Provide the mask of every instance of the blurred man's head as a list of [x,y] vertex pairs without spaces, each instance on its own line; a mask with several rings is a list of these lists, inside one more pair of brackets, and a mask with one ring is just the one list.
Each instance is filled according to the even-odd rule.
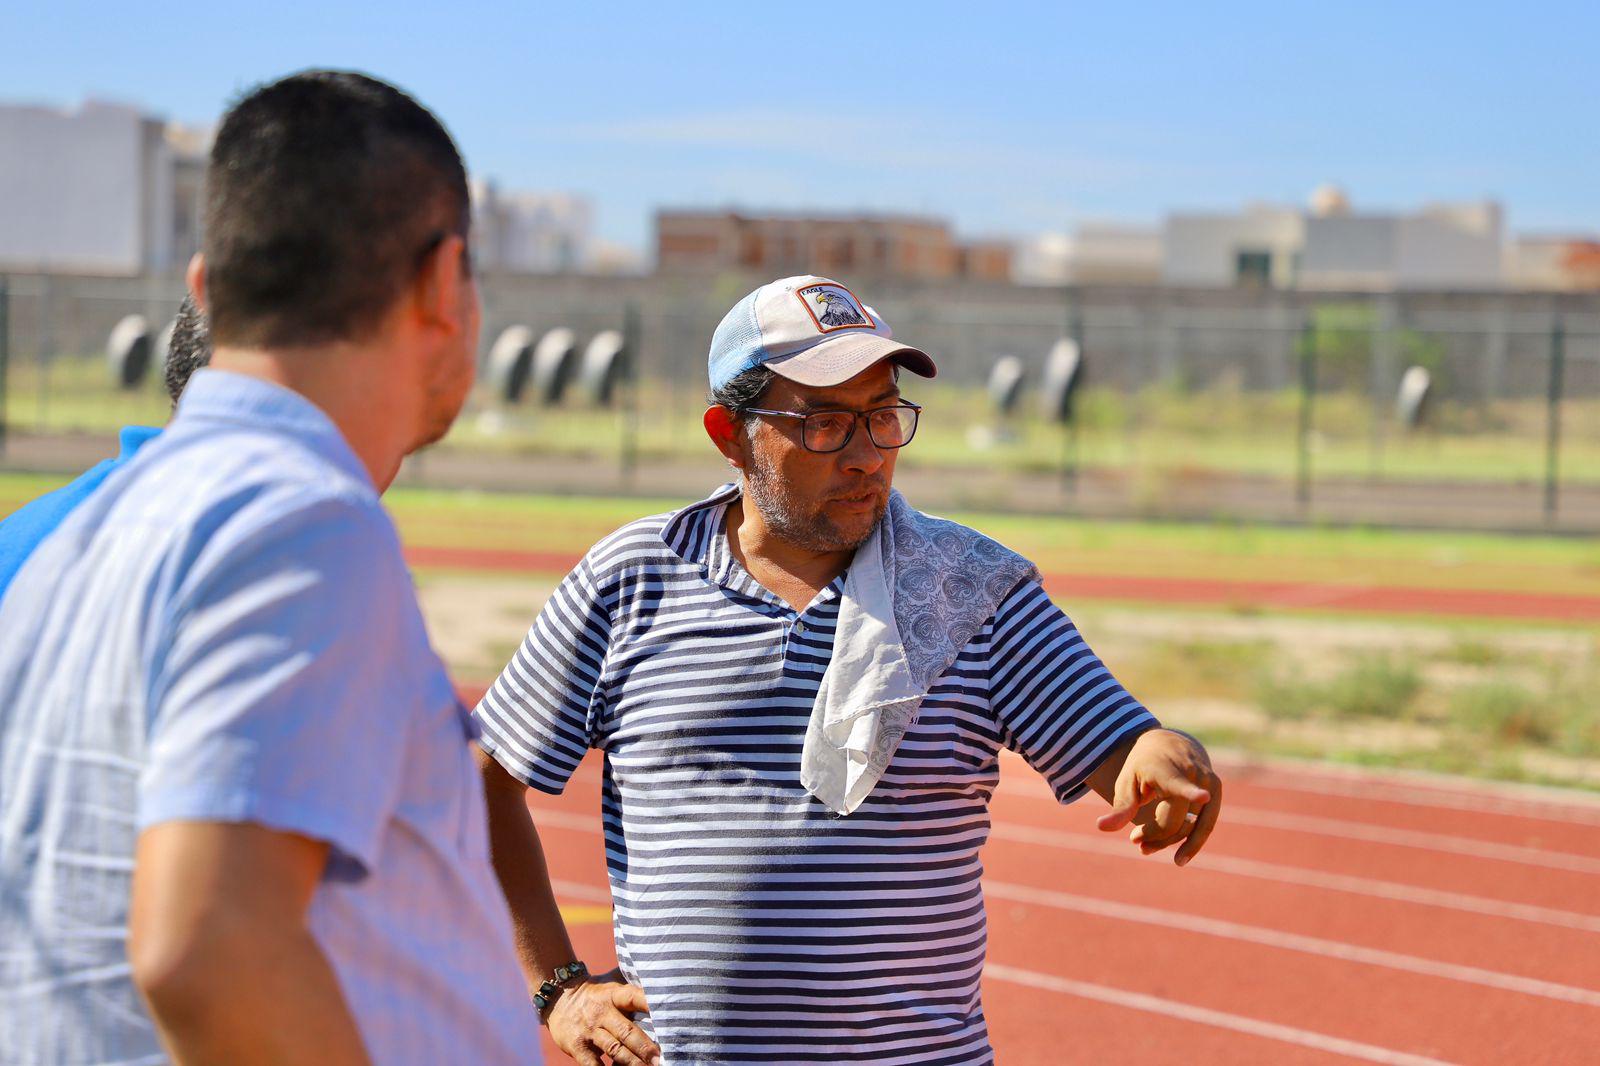
[[794,547],[817,552],[849,551],[864,542],[886,509],[898,450],[915,431],[916,413],[902,403],[898,382],[901,367],[928,378],[936,372],[932,359],[918,349],[894,342],[887,323],[839,283],[812,276],[783,279],[755,290],[731,310],[714,334],[709,363],[711,394],[704,425],[716,446],[742,472],[746,499],[758,510],[767,528]]
[[310,70],[258,88],[241,99],[225,116],[216,136],[207,173],[203,266],[192,269],[192,288],[201,294],[215,347],[284,353],[335,346],[382,346],[392,352],[393,373],[413,375],[426,400],[418,414],[419,445],[444,434],[470,387],[478,327],[478,306],[466,245],[470,213],[465,168],[449,135],[433,115],[401,90],[363,74]]
[[173,404],[177,404],[183,391],[194,372],[210,362],[212,351],[210,338],[204,315],[192,294],[186,294],[174,322],[164,367],[164,384]]

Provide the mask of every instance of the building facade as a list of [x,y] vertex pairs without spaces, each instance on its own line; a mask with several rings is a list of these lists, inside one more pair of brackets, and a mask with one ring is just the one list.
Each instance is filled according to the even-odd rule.
[[1600,234],[1580,235],[1531,235],[1521,237],[1512,242],[1508,253],[1507,274],[1508,286],[1514,289],[1562,292],[1600,292]]
[[913,216],[864,216],[747,215],[731,212],[664,210],[655,216],[657,271],[668,274],[744,271],[773,276],[807,273],[837,276],[935,280],[958,278],[1003,282],[1011,277],[1011,247],[1002,241],[959,243],[954,239],[946,222]]
[[205,136],[118,104],[90,101],[73,110],[24,105],[0,105],[0,269],[128,275],[179,271],[198,247]]
[[569,194],[506,191],[489,181],[473,181],[473,255],[481,269],[510,273],[563,273],[590,269],[596,262],[592,206],[586,198]]
[[1354,212],[1341,191],[1326,187],[1317,191],[1308,209],[1254,206],[1235,214],[1172,214],[1164,223],[1162,281],[1168,285],[1357,291],[1498,289],[1506,283],[1505,240],[1502,209],[1494,202],[1428,205],[1409,213]]

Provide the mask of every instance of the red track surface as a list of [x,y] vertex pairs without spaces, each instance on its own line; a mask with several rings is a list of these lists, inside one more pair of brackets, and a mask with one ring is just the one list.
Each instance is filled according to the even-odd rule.
[[[1588,796],[1332,768],[1223,767],[1228,792],[1222,820],[1206,851],[1184,871],[1093,828],[1101,804],[1092,797],[1063,810],[1021,761],[1007,757],[984,855],[991,937],[983,1000],[1000,1062],[1009,1064],[1123,1061],[1225,1063],[1600,1063],[1600,802]],[[1054,596],[1184,604],[1600,622],[1600,598],[1450,589],[1050,574],[1045,583]],[[563,797],[530,799],[563,904],[592,907],[607,900],[599,817],[599,762],[591,756]],[[576,561],[562,554],[418,547],[408,553],[414,566],[561,573]],[[608,924],[593,920],[572,929],[579,952],[593,964],[614,962]]]
[[[1046,589],[1057,598],[1085,598],[1181,605],[1315,610],[1372,614],[1401,614],[1600,623],[1600,596],[1410,586],[1205,579],[1094,574],[1046,573]],[[553,574],[566,573],[579,559],[565,553],[420,545],[407,548],[407,559],[415,567]]]
[[[1093,828],[1097,799],[1062,809],[1020,761],[1007,757],[993,810],[995,834],[984,850],[991,936],[984,1000],[1000,1062],[1014,1064],[1124,1061],[1228,1063],[1600,1063],[1600,806],[1594,799],[1319,769],[1225,767],[1228,790],[1223,820],[1203,855],[1182,871]],[[563,797],[530,800],[564,904],[591,906],[606,899],[596,759],[591,756]],[[579,949],[591,963],[613,963],[609,927],[593,920],[572,929]]]

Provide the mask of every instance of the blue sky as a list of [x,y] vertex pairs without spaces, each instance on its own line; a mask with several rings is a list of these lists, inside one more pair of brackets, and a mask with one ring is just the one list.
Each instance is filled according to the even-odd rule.
[[515,188],[575,191],[593,198],[602,237],[643,247],[656,205],[901,210],[949,216],[963,234],[1025,234],[1099,220],[1155,223],[1168,209],[1231,208],[1251,199],[1299,203],[1322,181],[1344,184],[1358,207],[1405,208],[1433,199],[1501,198],[1514,230],[1600,230],[1600,75],[1596,68],[1600,4],[1342,2],[1077,4],[672,3],[581,5],[392,2],[373,6],[306,3],[116,5],[11,1],[0,10],[0,99],[70,104],[90,95],[125,101],[180,120],[210,123],[242,87],[310,64],[364,68],[410,89],[451,126],[474,172]]

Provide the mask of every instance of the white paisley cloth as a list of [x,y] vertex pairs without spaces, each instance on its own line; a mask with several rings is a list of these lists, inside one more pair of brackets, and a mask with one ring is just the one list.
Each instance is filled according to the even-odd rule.
[[801,782],[810,794],[841,816],[853,813],[881,779],[927,692],[995,612],[1002,599],[1024,579],[1039,580],[1039,572],[1031,561],[971,528],[914,510],[898,491],[892,491],[886,513],[852,559],[841,594],[833,657],[822,678],[805,736],[801,764]]

